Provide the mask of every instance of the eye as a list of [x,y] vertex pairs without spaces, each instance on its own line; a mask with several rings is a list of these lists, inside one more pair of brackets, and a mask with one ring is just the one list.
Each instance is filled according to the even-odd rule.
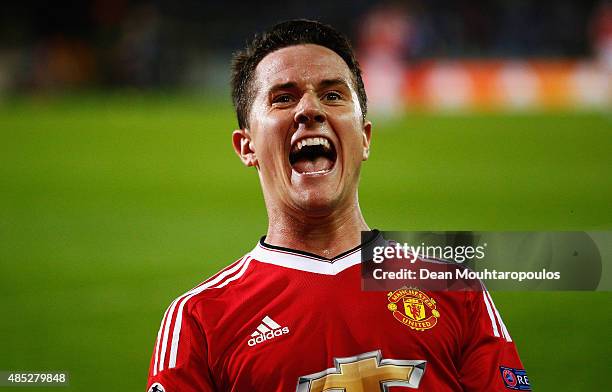
[[281,94],[272,98],[272,103],[277,104],[275,103],[282,104],[289,103],[293,101],[293,97],[289,94]]
[[324,94],[323,99],[330,101],[335,101],[340,100],[342,99],[342,95],[340,93],[333,91],[332,91]]

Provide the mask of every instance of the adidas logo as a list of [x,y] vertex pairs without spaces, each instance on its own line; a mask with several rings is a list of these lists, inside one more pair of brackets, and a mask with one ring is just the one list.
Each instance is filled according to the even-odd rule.
[[252,347],[267,340],[286,334],[290,332],[288,327],[282,327],[269,317],[269,316],[265,316],[262,320],[262,323],[258,326],[256,331],[251,334],[251,337],[248,341],[248,345]]

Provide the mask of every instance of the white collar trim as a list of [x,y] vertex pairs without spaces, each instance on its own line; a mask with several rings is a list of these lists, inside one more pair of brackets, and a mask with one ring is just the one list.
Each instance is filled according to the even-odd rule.
[[337,258],[330,260],[325,259],[280,249],[270,248],[258,243],[256,247],[249,253],[251,257],[259,262],[277,265],[283,267],[314,273],[329,275],[335,275],[361,262],[361,247],[355,249],[349,253]]

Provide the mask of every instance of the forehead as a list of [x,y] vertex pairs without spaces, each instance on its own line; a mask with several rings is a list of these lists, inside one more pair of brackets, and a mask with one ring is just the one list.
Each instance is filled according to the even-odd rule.
[[342,58],[332,50],[322,46],[311,44],[305,44],[286,47],[275,51],[264,57],[257,66],[255,72],[255,78],[256,86],[263,88],[285,83],[294,82],[298,84],[311,84],[315,85],[322,80],[337,79],[344,80],[349,86],[352,78],[350,70]]

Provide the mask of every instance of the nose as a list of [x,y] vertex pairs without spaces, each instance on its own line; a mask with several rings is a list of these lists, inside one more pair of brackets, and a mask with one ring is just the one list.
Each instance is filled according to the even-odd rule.
[[321,104],[318,98],[315,94],[309,93],[305,93],[302,97],[298,106],[294,117],[294,121],[298,124],[303,124],[307,125],[312,122],[321,123],[326,122],[326,115],[321,106]]

